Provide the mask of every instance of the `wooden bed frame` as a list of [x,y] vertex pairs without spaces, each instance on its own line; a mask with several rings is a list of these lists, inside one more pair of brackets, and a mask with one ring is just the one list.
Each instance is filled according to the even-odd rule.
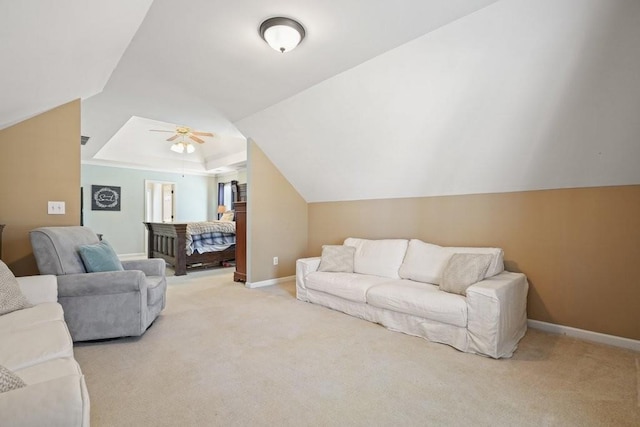
[[174,268],[176,276],[185,275],[188,268],[219,266],[226,261],[230,261],[235,259],[235,244],[223,251],[203,253],[203,254],[196,253],[186,256],[186,233],[187,223],[160,223],[144,222],[148,232],[148,258],[161,258]]

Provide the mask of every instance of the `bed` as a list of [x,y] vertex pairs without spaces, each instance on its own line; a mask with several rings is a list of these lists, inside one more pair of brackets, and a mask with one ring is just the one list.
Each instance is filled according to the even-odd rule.
[[148,258],[161,258],[174,268],[176,276],[185,275],[188,269],[216,266],[235,259],[235,221],[211,221],[207,222],[179,223],[162,223],[144,222],[148,232]]

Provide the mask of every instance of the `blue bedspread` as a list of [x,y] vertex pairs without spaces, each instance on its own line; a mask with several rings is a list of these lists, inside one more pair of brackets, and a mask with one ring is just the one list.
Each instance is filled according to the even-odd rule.
[[188,223],[186,233],[186,252],[188,256],[194,253],[202,253],[222,251],[235,244],[235,223],[230,221],[210,221],[206,222]]
[[232,245],[235,244],[236,240],[235,234],[231,233],[215,232],[209,232],[192,236],[191,253],[203,253],[216,251],[220,251],[226,249]]

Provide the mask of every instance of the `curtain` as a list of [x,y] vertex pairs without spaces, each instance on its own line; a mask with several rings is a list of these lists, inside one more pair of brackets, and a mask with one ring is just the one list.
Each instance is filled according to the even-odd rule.
[[[223,205],[224,205],[224,183],[218,183],[218,202],[215,208],[216,213],[218,209],[218,206]],[[216,218],[220,219],[221,215],[222,214],[218,213]]]

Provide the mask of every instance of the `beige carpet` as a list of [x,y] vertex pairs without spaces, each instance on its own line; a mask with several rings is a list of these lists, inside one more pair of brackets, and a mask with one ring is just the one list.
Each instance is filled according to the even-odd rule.
[[200,271],[181,277],[169,277],[168,306],[143,337],[76,345],[75,354],[85,374],[91,399],[92,426],[395,426],[458,425],[496,426],[640,426],[640,353],[553,335],[530,329],[512,359],[499,361],[458,352],[450,347],[401,334],[338,312],[296,300],[294,283],[252,290],[232,281],[232,269]]

